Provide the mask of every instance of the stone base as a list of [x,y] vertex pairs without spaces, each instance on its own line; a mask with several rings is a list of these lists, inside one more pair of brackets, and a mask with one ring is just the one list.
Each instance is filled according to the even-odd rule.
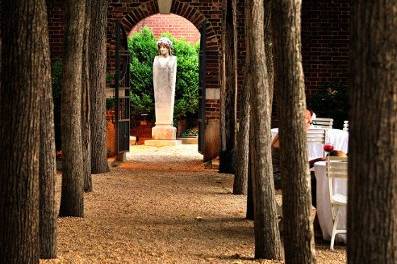
[[145,140],[145,141],[144,145],[149,146],[161,147],[164,146],[173,146],[182,144],[182,141],[180,140],[169,140],[157,139],[159,140],[153,139],[155,140],[151,139],[153,140]]
[[182,144],[198,144],[198,138],[196,137],[185,137],[183,138],[179,138],[177,139],[182,141]]
[[176,138],[176,128],[170,125],[156,125],[156,126],[152,128],[152,138],[155,140],[175,140]]

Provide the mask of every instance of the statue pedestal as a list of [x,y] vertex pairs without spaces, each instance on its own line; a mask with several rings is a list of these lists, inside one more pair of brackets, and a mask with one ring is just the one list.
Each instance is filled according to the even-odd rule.
[[178,145],[182,143],[181,140],[176,140],[176,128],[170,125],[156,125],[156,126],[152,128],[152,140],[145,140],[145,145],[152,146],[160,147],[161,146],[171,146]]
[[182,144],[182,141],[180,140],[145,140],[145,143],[143,143],[147,146],[161,147],[164,146],[174,146]]
[[152,128],[152,139],[157,140],[175,140],[176,138],[176,128],[171,125],[156,125],[156,126]]

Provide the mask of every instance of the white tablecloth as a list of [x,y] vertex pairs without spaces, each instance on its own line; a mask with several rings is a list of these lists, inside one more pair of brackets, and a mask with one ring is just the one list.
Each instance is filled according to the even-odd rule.
[[[323,238],[325,240],[330,240],[333,226],[330,200],[328,180],[326,174],[326,161],[319,161],[314,164],[314,167],[316,179],[316,186],[317,194],[316,200],[317,206],[316,210],[322,232]],[[336,193],[347,195],[347,179],[335,179],[334,182],[334,189]],[[346,225],[346,208],[341,209],[341,214],[340,219],[338,225],[338,229],[345,229]],[[346,236],[343,234],[338,234],[336,237],[336,241],[341,241],[346,242]]]
[[[348,132],[338,129],[326,129],[326,143],[330,144],[334,146],[334,150],[338,150],[342,151],[346,153],[348,152]],[[324,153],[322,144],[314,143],[309,143],[307,147],[308,147],[308,160],[312,160],[318,158],[323,157],[323,153]],[[272,129],[271,130],[273,139],[278,132],[278,128],[274,128]],[[313,128],[316,129],[324,129],[322,128]]]

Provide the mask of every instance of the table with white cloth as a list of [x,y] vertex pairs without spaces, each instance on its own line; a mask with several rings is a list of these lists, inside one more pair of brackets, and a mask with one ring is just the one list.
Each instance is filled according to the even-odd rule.
[[[325,129],[326,131],[326,143],[329,144],[333,145],[334,149],[334,150],[338,150],[342,151],[346,153],[348,152],[348,133],[349,132],[338,129]],[[323,157],[324,155],[323,144],[309,142],[307,145],[308,151],[308,160],[312,160],[314,159]],[[278,128],[275,128],[271,129],[271,131],[273,139],[278,132]],[[324,130],[324,128],[310,128],[313,129],[320,129]]]
[[[316,179],[316,188],[317,194],[316,200],[317,206],[316,210],[324,241],[325,240],[330,240],[333,226],[331,207],[329,192],[329,188],[328,179],[326,173],[326,161],[319,161],[314,164],[314,167]],[[347,179],[334,179],[333,186],[335,194],[336,193],[347,195]],[[340,216],[338,225],[337,229],[346,229],[346,208],[342,208],[340,212]],[[335,239],[337,241],[341,241],[346,242],[346,235],[342,234],[338,234]]]
[[[317,207],[316,209],[319,221],[323,236],[323,239],[330,240],[333,225],[328,183],[328,179],[326,175],[326,161],[319,161],[314,164],[314,168],[316,180],[316,203]],[[326,129],[326,143],[334,146],[334,150],[339,150],[348,153],[348,133],[349,132],[337,129]],[[310,160],[322,157],[324,156],[323,144],[309,142],[307,145],[308,151],[308,159]],[[335,187],[335,192],[347,195],[347,179],[336,179],[334,183]],[[344,207],[341,211],[341,216],[338,225],[339,228],[344,228],[346,223],[346,211]],[[336,235],[336,241],[346,241],[346,237],[344,234]],[[274,128],[271,130],[273,139],[278,132],[278,128]],[[323,128],[313,128],[316,129],[325,129]]]

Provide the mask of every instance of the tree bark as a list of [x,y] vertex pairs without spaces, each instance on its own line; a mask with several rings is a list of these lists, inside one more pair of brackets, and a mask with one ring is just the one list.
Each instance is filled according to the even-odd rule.
[[310,221],[311,204],[310,179],[307,156],[306,135],[304,128],[304,114],[306,109],[304,79],[302,67],[301,46],[300,31],[301,33],[300,16],[301,0],[292,1],[285,0],[281,1],[273,1],[273,22],[274,44],[277,60],[277,83],[276,93],[278,97],[280,118],[279,134],[280,138],[280,163],[282,179],[283,201],[283,224],[285,263],[315,263],[314,251],[313,227]]
[[106,44],[107,40],[106,36],[107,18],[107,11],[108,1],[104,0],[100,0],[96,1],[92,1],[91,14],[90,44],[89,61],[89,68],[91,108],[90,116],[91,128],[91,172],[95,174],[100,173],[108,172],[109,170],[107,159],[106,134],[106,97],[105,93],[106,83]]
[[253,143],[253,184],[254,204],[255,254],[255,258],[276,259],[282,259],[282,251],[279,231],[278,227],[276,203],[274,189],[271,153],[271,134],[270,130],[271,110],[271,97],[272,95],[268,77],[266,62],[266,55],[264,51],[264,12],[263,1],[259,0],[248,0],[247,11],[247,47],[249,47],[251,61],[248,69],[252,76],[252,84],[250,93],[252,118],[251,127],[256,132],[255,137],[250,139]]
[[254,209],[253,192],[253,188],[252,177],[253,177],[251,169],[251,162],[249,161],[248,167],[248,171],[247,175],[248,179],[247,190],[247,204],[246,215],[246,219],[250,220],[254,220]]
[[[51,64],[49,50],[49,44],[48,25],[43,28],[43,44],[46,52],[43,58],[45,67],[43,70],[42,83],[42,91],[40,103],[40,146],[39,169],[40,210],[39,230],[40,252],[40,258],[47,259],[56,258],[57,251],[56,250],[57,228],[57,212],[55,208],[55,177],[56,173],[55,148],[54,111],[52,92],[51,69]],[[44,14],[44,20],[47,24],[47,11]]]
[[1,17],[2,52],[1,65],[0,112],[0,242],[0,250],[1,262],[9,264],[39,263],[39,151],[40,133],[39,129],[40,117],[39,98],[44,85],[42,81],[49,67],[47,59],[49,52],[47,38],[44,34],[47,32],[46,9],[44,0],[2,0],[1,5],[1,10],[7,10],[7,15]]
[[[247,83],[244,88],[241,95],[239,97],[241,100],[241,104],[239,123],[239,127],[236,140],[236,144],[235,167],[235,174],[233,186],[233,194],[247,194],[248,190],[248,177],[249,155],[249,138],[250,122],[249,91],[249,87]],[[244,75],[247,76],[247,74]]]
[[85,0],[86,5],[85,14],[85,23],[84,36],[83,51],[82,74],[82,79],[81,102],[81,122],[82,144],[83,163],[84,183],[84,192],[91,192],[93,189],[92,185],[91,168],[91,135],[90,112],[90,90],[89,67],[89,35],[91,19],[91,0]]
[[348,232],[348,263],[381,263],[388,264],[397,262],[397,132],[397,18],[397,1],[366,1],[360,0],[353,2],[353,56],[352,60],[353,86],[350,91],[351,119],[349,126],[349,159],[348,218],[347,228]]
[[236,126],[237,94],[237,39],[236,16],[236,0],[225,0],[225,18],[224,47],[225,64],[224,67],[225,72],[224,79],[224,89],[222,98],[224,106],[224,112],[223,110],[224,120],[222,130],[222,149],[220,155],[220,166],[219,168],[220,172],[230,173],[234,173],[234,156],[236,136]]
[[[245,67],[244,74],[244,86],[242,90],[241,88],[241,93],[238,97],[240,109],[239,110],[239,126],[238,124],[234,159],[235,157],[234,166],[235,166],[234,171],[235,174],[233,186],[233,194],[247,194],[248,190],[248,176],[249,136],[249,122],[250,117],[249,113],[250,109],[249,104],[249,89],[250,85],[248,83],[248,73]],[[248,58],[246,52],[246,62],[248,62]]]
[[83,35],[84,30],[85,2],[77,0],[68,0],[66,3],[66,9],[65,13],[66,21],[64,65],[63,72],[63,83],[61,99],[61,110],[62,148],[64,155],[63,165],[62,188],[60,212],[60,216],[71,216],[84,217],[83,191],[84,179],[82,149],[81,120],[82,59]]

